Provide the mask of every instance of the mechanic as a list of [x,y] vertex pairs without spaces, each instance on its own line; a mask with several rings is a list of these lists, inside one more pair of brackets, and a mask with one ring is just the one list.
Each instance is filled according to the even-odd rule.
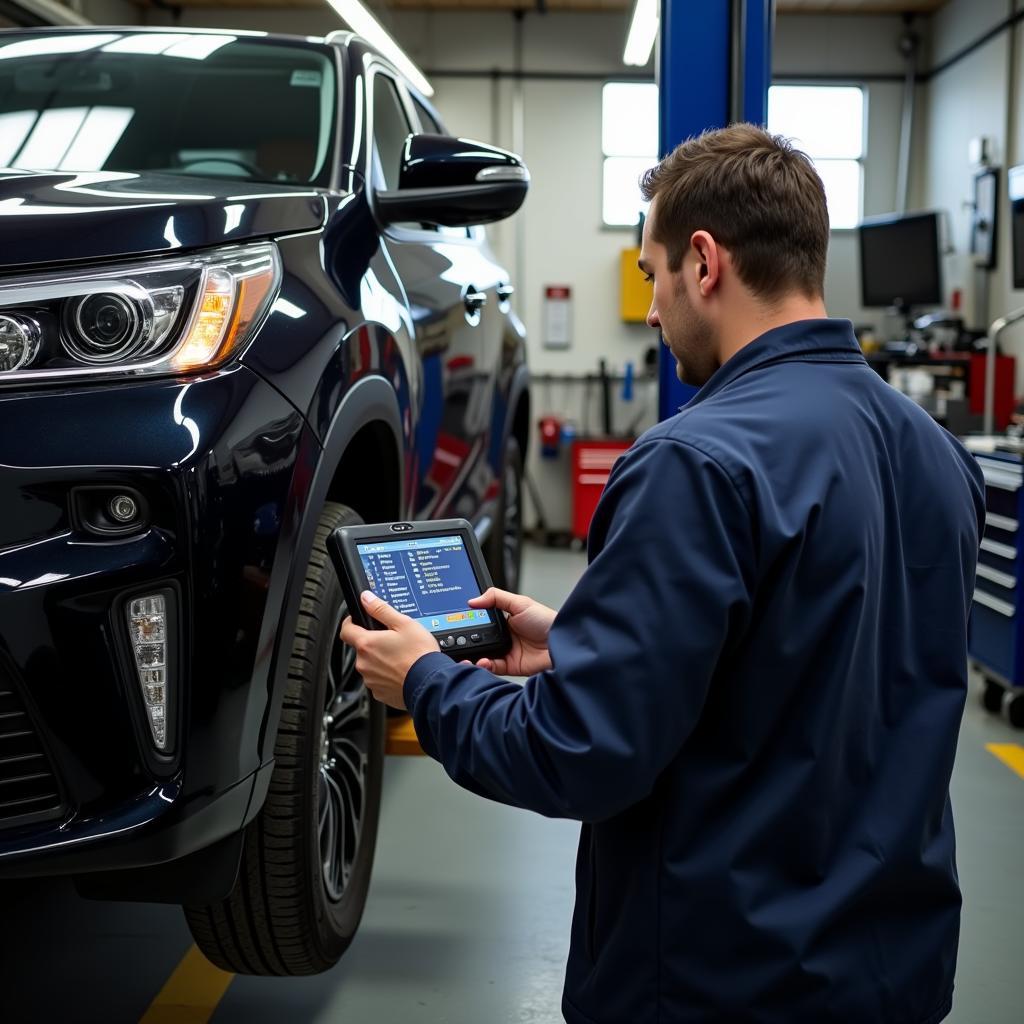
[[[584,822],[577,865],[577,894],[562,1011],[571,1024],[938,1022],[950,1012],[961,907],[948,788],[967,685],[966,633],[984,506],[981,471],[959,443],[867,366],[848,321],[827,319],[822,298],[829,224],[822,184],[806,156],[754,126],[736,125],[686,141],[644,176],[643,189],[651,204],[639,264],[654,283],[649,325],[660,330],[683,379],[701,388],[684,409],[644,434],[616,464],[591,526],[588,567],[558,614],[525,597],[490,590],[476,605],[506,609],[516,642],[507,659],[473,665],[449,660],[428,632],[367,592],[366,610],[389,630],[365,631],[346,621],[341,636],[357,649],[357,667],[378,700],[411,710],[421,744],[461,786],[498,801]],[[524,686],[498,676],[529,674]]]

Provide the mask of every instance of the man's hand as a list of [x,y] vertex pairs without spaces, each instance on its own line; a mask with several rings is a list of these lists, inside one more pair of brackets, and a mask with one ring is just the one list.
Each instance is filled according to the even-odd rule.
[[397,611],[370,591],[364,591],[361,595],[363,608],[372,618],[386,626],[386,630],[368,630],[356,625],[349,616],[343,622],[340,633],[341,639],[356,649],[356,668],[374,697],[392,707],[402,710],[406,709],[403,691],[404,680],[412,666],[422,655],[440,650],[436,640],[427,630],[413,620]]
[[497,608],[507,613],[512,639],[512,646],[506,657],[491,659],[480,659],[476,664],[499,675],[529,676],[552,667],[547,645],[549,632],[556,615],[556,611],[528,597],[493,588],[490,589],[478,598],[470,599],[469,604],[475,608]]

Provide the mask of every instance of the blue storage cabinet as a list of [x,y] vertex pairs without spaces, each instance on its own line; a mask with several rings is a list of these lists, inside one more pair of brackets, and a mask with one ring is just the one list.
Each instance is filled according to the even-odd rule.
[[1021,633],[1024,613],[1024,571],[1022,567],[1022,523],[1024,519],[1024,466],[1019,455],[996,452],[975,455],[985,477],[986,515],[969,630],[969,656],[985,679],[984,705],[991,711],[1006,710],[1011,722],[1018,727],[1024,727],[1024,638]]

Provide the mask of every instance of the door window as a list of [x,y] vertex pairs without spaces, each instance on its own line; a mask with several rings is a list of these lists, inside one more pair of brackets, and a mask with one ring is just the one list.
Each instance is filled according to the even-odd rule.
[[422,129],[425,133],[442,134],[446,134],[443,128],[427,107],[416,98],[412,96],[414,105],[419,117]]
[[386,76],[378,73],[373,80],[373,132],[379,171],[386,190],[396,190],[398,186],[404,144],[411,131],[394,82]]

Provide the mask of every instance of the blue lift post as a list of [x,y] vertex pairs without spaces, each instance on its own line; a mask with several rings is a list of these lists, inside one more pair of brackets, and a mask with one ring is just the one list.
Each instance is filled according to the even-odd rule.
[[[660,152],[663,157],[683,139],[738,120],[764,124],[767,116],[767,95],[771,74],[771,51],[775,0],[717,0],[699,5],[689,0],[662,0],[657,66],[659,89],[659,114]],[[697,390],[678,381],[675,360],[664,346],[660,350],[659,419],[673,415]]]

